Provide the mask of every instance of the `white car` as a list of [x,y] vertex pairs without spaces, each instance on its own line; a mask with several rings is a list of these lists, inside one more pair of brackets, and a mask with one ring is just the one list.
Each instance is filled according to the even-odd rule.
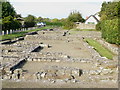
[[38,22],[36,25],[39,27],[44,26],[46,26],[46,23],[42,22]]

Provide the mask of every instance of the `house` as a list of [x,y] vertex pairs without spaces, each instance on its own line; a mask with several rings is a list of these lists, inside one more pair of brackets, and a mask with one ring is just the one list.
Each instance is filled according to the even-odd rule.
[[23,28],[24,26],[24,19],[19,17],[20,18],[16,18],[16,20],[18,20],[22,25]]
[[97,17],[98,16],[92,15],[91,15],[86,19],[85,24],[96,24],[100,21],[99,20]]

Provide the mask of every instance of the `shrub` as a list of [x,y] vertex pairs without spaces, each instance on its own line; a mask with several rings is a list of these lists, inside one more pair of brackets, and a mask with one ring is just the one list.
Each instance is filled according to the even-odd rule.
[[67,20],[63,28],[66,29],[71,29],[75,27],[76,26],[74,22],[68,21]]
[[64,24],[61,22],[45,22],[47,26],[48,25],[58,26],[62,26]]
[[12,16],[7,16],[9,17],[4,17],[2,20],[2,30],[8,30],[13,29],[17,29],[21,27],[21,23],[19,21],[15,20],[14,19]]
[[102,33],[102,37],[108,42],[114,44],[120,44],[120,39],[119,41],[120,36],[119,31],[120,27],[120,23],[118,23],[120,20],[120,19],[115,19],[111,20],[106,20],[102,22],[101,27]]
[[96,29],[97,31],[101,31],[101,22],[98,22],[97,26],[96,24]]

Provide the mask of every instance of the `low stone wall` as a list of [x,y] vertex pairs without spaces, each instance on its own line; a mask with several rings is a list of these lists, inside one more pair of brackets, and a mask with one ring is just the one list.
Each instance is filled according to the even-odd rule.
[[96,25],[94,24],[86,24],[82,23],[84,24],[80,24],[76,27],[79,29],[95,29]]
[[107,48],[114,53],[118,55],[118,46],[111,44],[103,40],[96,40]]

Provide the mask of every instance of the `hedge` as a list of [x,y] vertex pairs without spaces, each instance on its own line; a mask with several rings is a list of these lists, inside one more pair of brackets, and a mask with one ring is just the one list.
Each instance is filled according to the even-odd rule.
[[108,42],[112,44],[116,44],[120,45],[120,39],[119,41],[120,35],[120,29],[119,31],[120,27],[120,23],[118,23],[120,20],[120,19],[115,19],[111,20],[108,20],[102,21],[100,25],[102,33],[102,37]]
[[60,22],[45,22],[47,26],[48,25],[58,26],[62,26],[64,24]]

